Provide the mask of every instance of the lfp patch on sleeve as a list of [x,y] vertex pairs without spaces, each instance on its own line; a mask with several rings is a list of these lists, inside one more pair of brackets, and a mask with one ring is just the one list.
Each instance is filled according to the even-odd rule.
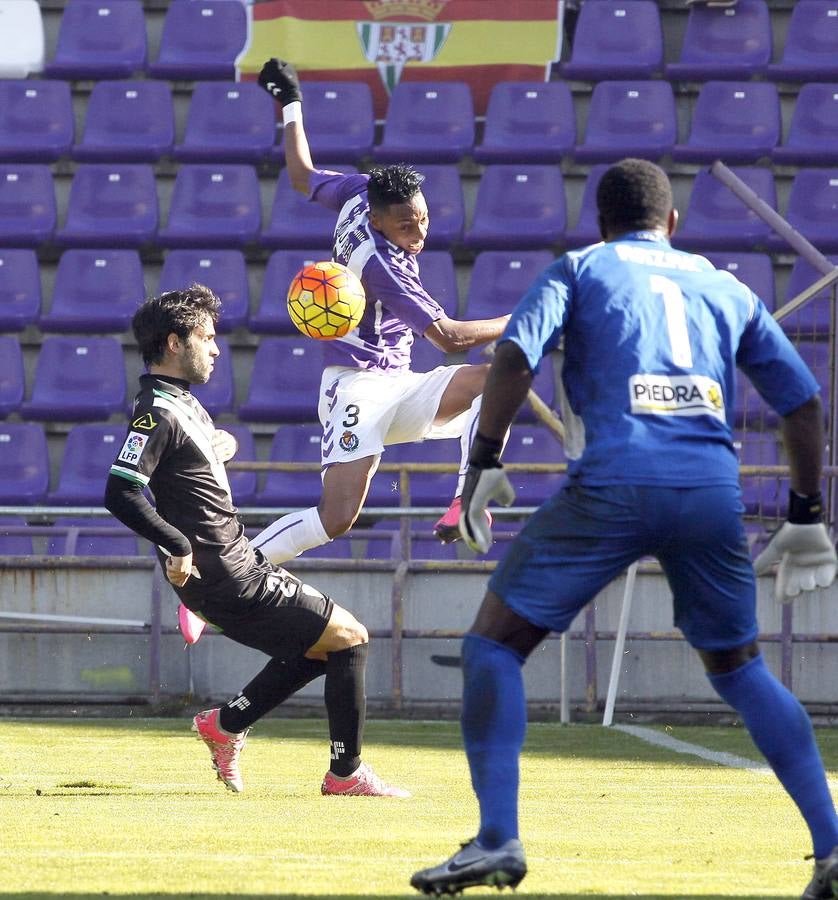
[[149,441],[149,436],[134,431],[130,431],[118,456],[118,461],[124,462],[133,465],[137,464]]

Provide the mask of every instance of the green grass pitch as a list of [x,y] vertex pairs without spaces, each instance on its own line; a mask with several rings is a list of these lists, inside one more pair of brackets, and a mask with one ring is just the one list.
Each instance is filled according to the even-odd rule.
[[[440,862],[475,832],[477,814],[456,723],[373,721],[367,725],[365,757],[384,777],[413,791],[412,800],[321,797],[318,786],[329,762],[325,721],[268,719],[254,730],[242,757],[246,792],[235,796],[214,779],[206,749],[189,731],[189,720],[4,720],[0,720],[0,895],[19,898],[145,897],[262,898],[420,897],[407,885],[413,870]],[[619,732],[594,725],[531,724],[522,764],[521,827],[530,869],[516,896],[569,900],[577,897],[716,900],[799,897],[811,873],[808,834],[795,808],[773,778],[673,753]],[[754,759],[759,758],[743,729],[677,727],[666,731],[680,739]],[[838,731],[818,730],[819,742],[832,780],[838,769]],[[498,896],[495,890],[472,889],[463,896]]]

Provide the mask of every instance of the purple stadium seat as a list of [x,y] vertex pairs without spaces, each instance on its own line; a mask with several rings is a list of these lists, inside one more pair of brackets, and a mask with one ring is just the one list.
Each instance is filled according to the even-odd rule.
[[84,423],[73,426],[66,437],[60,470],[58,487],[47,496],[50,503],[65,505],[83,505],[102,506],[104,490],[109,470],[125,440],[126,430],[124,425]]
[[235,75],[235,61],[247,38],[247,18],[244,4],[237,0],[174,0],[169,5],[163,24],[158,59],[148,65],[152,76],[168,79],[197,80],[202,79],[232,79]]
[[287,309],[287,290],[294,276],[303,266],[331,258],[331,249],[326,246],[322,249],[277,250],[272,253],[265,268],[262,291],[258,310],[250,317],[249,328],[251,332],[262,334],[300,335],[290,318]]
[[138,247],[154,241],[158,226],[158,202],[154,171],[149,164],[122,164],[91,163],[78,165],[70,191],[65,225],[56,235],[57,240],[65,246]]
[[352,548],[353,542],[349,537],[339,537],[322,545],[306,550],[301,556],[307,559],[324,559],[347,560],[353,558]]
[[[799,169],[792,183],[785,219],[823,253],[838,253],[838,167],[832,168],[815,168]],[[778,251],[788,251],[788,245],[782,237],[772,231],[767,240],[768,248]]]
[[793,6],[781,61],[768,67],[768,77],[780,81],[838,81],[838,3],[821,0],[799,0]]
[[663,36],[658,5],[652,0],[630,0],[616,3],[609,0],[587,0],[581,8],[573,41],[571,59],[560,68],[565,79],[593,80],[623,78],[648,78],[660,70],[663,60]]
[[422,336],[416,335],[411,350],[411,370],[417,372],[428,372],[439,366],[448,364],[446,354],[441,351],[428,340]]
[[[700,252],[716,250],[752,250],[757,246],[765,244],[772,229],[753,212],[725,185],[707,170],[700,170],[695,177],[684,223],[674,234],[673,243],[676,247]],[[765,168],[743,166],[733,168],[734,173],[772,207],[776,209],[776,190],[772,170]]]
[[0,246],[36,246],[52,238],[56,224],[56,208],[54,188],[49,166],[42,164],[0,164]]
[[191,162],[232,162],[255,163],[266,157],[274,144],[276,127],[274,101],[256,82],[199,82],[193,87],[183,142],[175,147],[174,155],[178,159]]
[[718,269],[730,272],[739,280],[748,286],[765,304],[770,311],[775,310],[775,281],[773,267],[770,256],[764,253],[737,253],[733,252],[723,253],[705,253],[706,258]]
[[472,268],[466,302],[465,318],[471,319],[492,318],[510,313],[537,276],[554,260],[553,254],[546,250],[529,251],[485,251],[477,255]]
[[[287,169],[283,168],[278,177],[269,222],[261,235],[261,245],[272,248],[307,248],[321,246],[331,246],[337,217],[336,213],[316,202],[311,202],[302,194],[293,189],[289,179]],[[330,170],[348,174],[358,172],[356,167],[334,165]]]
[[[375,121],[370,87],[363,82],[314,81],[307,80],[302,83],[305,106],[305,129],[312,156],[318,165],[335,163],[354,164],[371,154],[374,139]],[[281,127],[277,134],[277,141],[269,156],[275,161],[284,162],[284,135]]]
[[228,341],[221,337],[216,338],[220,353],[215,362],[212,374],[208,382],[204,384],[192,386],[191,391],[212,417],[224,413],[232,412],[235,399],[234,373],[231,350]]
[[798,94],[787,137],[784,144],[775,148],[772,154],[772,161],[783,164],[806,165],[828,165],[836,161],[836,147],[838,143],[838,83],[824,84],[812,83],[803,85]]
[[[172,196],[168,223],[160,232],[160,242],[166,247],[238,247],[257,239],[261,222],[261,205],[258,180],[254,167],[247,165],[219,164],[184,164],[178,170]],[[203,0],[195,0],[197,5],[202,5]],[[225,4],[234,0],[222,0]]]
[[[228,479],[231,489],[233,501],[239,507],[252,505],[255,500],[257,485],[257,473],[253,471],[228,471]],[[238,446],[234,461],[256,461],[255,444],[253,434],[247,426],[242,424],[219,424],[218,427],[232,434],[236,439]]]
[[68,0],[62,17],[54,59],[47,64],[46,71],[49,76],[70,79],[86,79],[125,78],[144,70],[147,62],[147,45],[143,4],[138,0]]
[[[57,517],[54,523],[55,529],[65,529],[48,538],[46,554],[52,556],[106,556],[110,557],[129,556],[136,556],[138,552],[137,537],[117,520],[111,516],[94,518],[88,517]],[[95,534],[85,533],[85,529],[97,528],[114,528],[123,533],[110,534]]]
[[322,351],[319,342],[299,335],[295,337],[263,337],[257,348],[252,370],[247,401],[239,408],[238,415],[242,421],[264,422],[316,422],[320,377],[322,370]]
[[670,153],[677,139],[677,120],[672,86],[667,81],[603,81],[595,86],[592,95],[584,141],[573,150],[574,160],[585,162],[603,162],[614,161],[628,156],[655,160]]
[[596,193],[599,182],[605,171],[610,167],[610,163],[601,163],[590,167],[586,181],[576,226],[567,230],[566,243],[568,247],[580,247],[600,242],[602,238],[599,228],[596,201]]
[[[776,476],[762,475],[747,475],[742,477],[742,497],[746,515],[759,515],[772,517],[779,514],[781,499],[785,497],[787,490],[781,492],[781,479]],[[734,435],[734,442],[741,465],[775,466],[780,464],[777,434],[773,431],[735,430]]]
[[473,149],[473,157],[479,163],[558,163],[564,155],[571,151],[576,141],[576,128],[572,97],[569,86],[563,82],[525,82],[508,81],[497,83],[492,90],[488,105],[482,143]]
[[[554,372],[552,358],[548,356],[542,361],[539,371],[534,377],[532,389],[549,408],[554,408],[556,404]],[[533,424],[539,421],[530,403],[524,402],[520,408],[515,419],[516,424]],[[471,349],[467,356],[467,362],[471,364],[482,364],[491,361],[491,355],[484,354],[484,348],[480,347]]]
[[49,461],[45,434],[42,426],[35,423],[0,423],[0,503],[11,505],[31,505],[43,503],[49,486]]
[[97,81],[91,92],[81,141],[72,148],[72,156],[80,161],[137,162],[153,162],[172,151],[175,133],[173,102],[170,84],[162,81],[146,80]]
[[186,285],[197,283],[207,285],[222,301],[221,317],[215,328],[220,333],[227,333],[236,328],[246,325],[249,312],[249,289],[246,264],[243,253],[235,249],[206,250],[178,249],[168,251],[162,268],[158,291],[162,292],[181,289]]
[[418,258],[420,278],[426,290],[443,308],[450,318],[458,318],[458,293],[456,273],[452,256],[447,250],[424,250]]
[[429,249],[448,249],[452,244],[461,242],[465,217],[463,195],[459,172],[455,165],[426,165],[421,168],[426,180],[422,183],[422,191],[429,208],[430,226],[425,245]]
[[430,561],[452,561],[458,559],[458,548],[456,543],[443,544],[434,536],[425,536],[421,533],[411,535],[410,546],[410,556],[411,560]]
[[0,556],[27,556],[33,554],[32,538],[25,534],[10,534],[11,527],[25,527],[27,523],[22,517],[0,517]]
[[33,249],[0,249],[0,332],[21,331],[31,324],[36,323],[41,305],[41,291],[40,276],[37,257]]
[[[431,463],[447,463],[458,465],[460,461],[460,443],[458,439],[441,439],[402,444],[387,448],[382,459],[387,462]],[[447,507],[454,497],[457,481],[457,473],[413,472],[409,476],[410,494],[410,505],[420,507]],[[383,473],[377,477],[383,479],[385,488],[390,487],[389,482],[398,479],[398,473]]]
[[775,84],[761,82],[709,81],[702,86],[693,115],[689,138],[685,144],[676,144],[672,151],[672,160],[700,163],[709,163],[721,158],[726,164],[754,162],[763,157],[768,157],[779,142],[781,135],[781,120],[779,96]]
[[124,413],[127,405],[125,363],[121,344],[116,337],[75,337],[47,336],[43,338],[36,366],[31,400],[23,404],[22,411],[23,418],[56,421],[104,421],[115,413]]
[[136,250],[98,250],[74,249],[63,252],[57,268],[51,307],[48,313],[40,315],[40,328],[46,332],[96,333],[121,332],[129,329],[131,318],[146,295],[140,256]]
[[[829,338],[832,326],[833,287],[822,291],[809,300],[805,305],[781,320],[781,326],[794,340],[805,339],[825,340]],[[801,257],[796,257],[789,278],[783,303],[787,303],[821,278],[822,274]],[[834,265],[838,265],[838,256],[833,256],[828,259]]]
[[22,353],[19,340],[10,335],[0,335],[0,419],[18,411],[23,401],[25,389],[25,377]]
[[473,249],[527,249],[548,247],[562,240],[566,224],[566,205],[563,179],[558,166],[542,165],[496,165],[485,168],[478,190],[473,223],[466,234],[465,243]]
[[830,341],[801,341],[796,344],[799,353],[810,369],[820,385],[824,412],[825,423],[828,427],[834,402],[833,381],[834,358]]
[[68,153],[73,142],[74,132],[74,120],[70,87],[67,82],[39,80],[0,81],[0,160],[28,162],[37,161],[53,161]]
[[[320,471],[302,472],[285,472],[268,472],[262,491],[258,492],[256,503],[262,506],[285,506],[302,509],[318,504],[322,485]],[[319,425],[298,425],[282,425],[274,435],[269,457],[272,462],[292,462],[321,463],[321,429]]]
[[765,0],[738,0],[735,6],[725,8],[711,7],[703,3],[691,6],[679,61],[665,65],[667,79],[674,80],[747,79],[765,72],[771,59],[773,45],[769,9]]
[[464,82],[400,81],[392,91],[385,120],[383,141],[373,149],[373,159],[390,162],[404,161],[414,163],[456,163],[473,148],[474,140],[474,111],[470,87]]
[[[543,426],[525,426],[516,424],[511,428],[510,437],[503,455],[503,463],[553,463],[560,464],[566,462],[562,446],[552,434]],[[538,506],[556,491],[566,476],[561,473],[536,473],[524,471],[513,472],[507,469],[507,473],[516,492],[515,506]]]

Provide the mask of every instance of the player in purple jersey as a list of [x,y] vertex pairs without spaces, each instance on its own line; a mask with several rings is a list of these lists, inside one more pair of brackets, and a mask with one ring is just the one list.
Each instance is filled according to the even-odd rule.
[[527,872],[518,829],[518,760],[527,724],[522,664],[550,631],[564,632],[581,609],[629,565],[645,555],[658,558],[672,592],[675,623],[698,652],[712,687],[741,717],[755,743],[802,814],[811,835],[816,869],[802,900],[838,898],[838,820],[808,714],[768,669],[757,645],[756,583],[741,519],[742,505],[730,428],[736,367],[743,369],[779,416],[790,469],[789,514],[754,565],[761,574],[780,562],[774,593],[783,602],[834,581],[837,555],[822,519],[820,481],[825,428],[818,384],[762,302],[748,288],[701,257],[671,249],[669,239],[678,220],[664,171],[648,161],[623,160],[603,174],[596,197],[603,243],[567,253],[544,271],[514,310],[492,364],[462,497],[461,527],[467,544],[484,553],[492,542],[482,514],[489,500],[511,503],[515,495],[497,457],[504,433],[525,396],[542,357],[564,340],[563,383],[577,440],[567,482],[528,521],[491,577],[483,603],[463,643],[462,733],[480,811],[480,832],[443,864],[414,873],[411,885],[429,895],[449,894],[474,885],[517,885]]
[[421,285],[417,255],[422,251],[429,226],[428,206],[420,188],[424,177],[407,165],[394,165],[375,170],[371,175],[347,175],[314,169],[302,121],[302,92],[292,65],[274,58],[264,65],[258,82],[282,104],[285,129],[285,157],[291,183],[296,190],[338,212],[332,256],[353,270],[363,283],[368,302],[359,327],[344,338],[327,342],[318,413],[324,430],[322,446],[323,488],[319,506],[283,517],[266,528],[254,542],[273,563],[284,561],[347,532],[358,518],[385,445],[437,438],[460,437],[462,466],[452,508],[435,524],[435,532],[445,542],[457,539],[461,491],[471,438],[478,416],[488,365],[441,366],[428,373],[413,373],[409,367],[414,334],[429,340],[443,352],[458,352],[497,340],[509,318],[463,321],[451,319]]

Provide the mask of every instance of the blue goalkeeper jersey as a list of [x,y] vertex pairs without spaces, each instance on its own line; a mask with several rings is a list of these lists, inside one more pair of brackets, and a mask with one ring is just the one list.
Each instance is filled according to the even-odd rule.
[[583,484],[600,485],[623,483],[683,486],[738,483],[738,463],[732,438],[737,366],[748,376],[761,395],[781,416],[790,413],[819,391],[818,383],[760,299],[730,273],[717,270],[706,258],[674,249],[665,238],[654,232],[637,232],[612,241],[565,253],[539,276],[517,306],[501,340],[512,340],[521,348],[535,373],[544,355],[563,346],[563,411],[568,433],[569,474]]

